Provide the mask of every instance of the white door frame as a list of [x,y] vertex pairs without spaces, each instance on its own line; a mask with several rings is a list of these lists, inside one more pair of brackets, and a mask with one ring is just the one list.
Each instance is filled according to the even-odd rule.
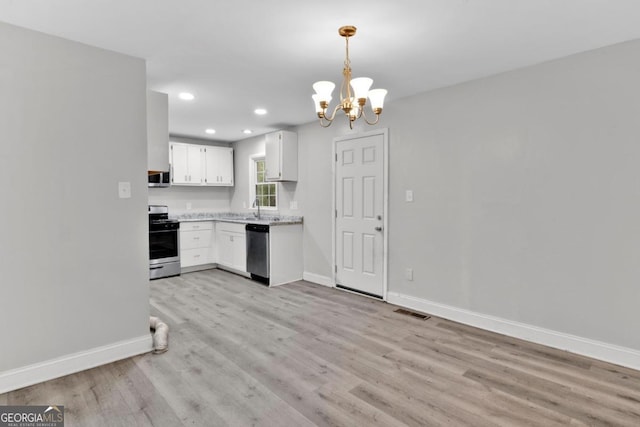
[[333,262],[332,281],[334,289],[337,283],[336,234],[336,216],[337,208],[336,195],[337,197],[336,184],[337,146],[338,142],[366,137],[376,135],[383,135],[383,292],[382,299],[387,302],[388,282],[388,220],[389,180],[389,132],[388,128],[382,128],[366,132],[357,132],[334,138],[332,146],[332,189],[333,193],[332,202],[332,258]]

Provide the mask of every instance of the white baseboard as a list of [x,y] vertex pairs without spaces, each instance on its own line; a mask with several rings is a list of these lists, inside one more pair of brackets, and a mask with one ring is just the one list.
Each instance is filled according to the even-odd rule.
[[331,278],[329,277],[307,272],[303,272],[303,280],[318,284],[329,287],[333,287],[336,285],[335,284]]
[[388,292],[387,297],[387,302],[472,326],[555,348],[635,369],[640,371],[640,351],[632,349],[539,327],[454,307],[403,294]]
[[0,394],[15,390],[45,381],[60,377],[130,357],[152,351],[152,338],[149,334],[144,336],[68,355],[23,367],[0,373]]

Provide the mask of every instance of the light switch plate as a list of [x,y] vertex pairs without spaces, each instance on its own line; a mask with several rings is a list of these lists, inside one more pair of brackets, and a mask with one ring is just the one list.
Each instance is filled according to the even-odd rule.
[[298,209],[298,205],[297,201],[290,201],[290,210],[296,210]]
[[119,182],[118,184],[118,188],[119,198],[131,198],[131,183],[129,182]]
[[413,190],[406,190],[406,194],[405,198],[406,202],[413,202],[414,198],[413,194]]
[[192,204],[191,202],[187,202],[186,204],[186,208],[187,210],[191,210],[192,208]]
[[409,281],[413,281],[413,269],[411,268],[406,268],[405,273],[405,279]]

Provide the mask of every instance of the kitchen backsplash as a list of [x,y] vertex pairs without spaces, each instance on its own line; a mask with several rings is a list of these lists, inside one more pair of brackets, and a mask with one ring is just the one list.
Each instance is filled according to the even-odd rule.
[[167,188],[149,188],[148,199],[150,204],[168,205],[170,213],[180,213],[192,211],[199,212],[226,212],[230,211],[230,187],[200,187],[174,186]]

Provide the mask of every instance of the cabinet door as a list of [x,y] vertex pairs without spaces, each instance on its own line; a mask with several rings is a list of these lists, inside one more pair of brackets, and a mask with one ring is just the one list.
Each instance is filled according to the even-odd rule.
[[202,173],[202,150],[201,146],[188,144],[176,143],[171,143],[172,183],[178,185],[201,185],[203,180]]
[[286,131],[280,131],[269,134],[265,136],[265,157],[266,181],[297,181],[298,177],[298,164],[297,133]]
[[232,267],[237,270],[244,272],[246,272],[246,235],[244,234],[235,233],[232,237],[233,237],[233,263]]
[[185,144],[171,143],[170,151],[171,159],[171,178],[173,184],[189,184],[188,155],[188,146]]
[[218,250],[218,264],[230,267],[233,267],[233,255],[234,251],[233,244],[233,233],[226,231],[222,230],[217,233],[216,239]]
[[229,147],[206,147],[204,156],[205,160],[205,184],[211,186],[233,186],[233,149]]
[[203,181],[202,164],[202,155],[203,150],[201,146],[195,145],[187,145],[188,169],[189,184],[201,185]]
[[222,185],[233,186],[234,182],[233,177],[234,177],[233,160],[233,149],[230,147],[224,147],[220,150],[219,161],[219,167]]
[[275,132],[266,135],[265,142],[265,157],[266,179],[269,180],[279,180],[281,176],[281,152],[282,132]]

